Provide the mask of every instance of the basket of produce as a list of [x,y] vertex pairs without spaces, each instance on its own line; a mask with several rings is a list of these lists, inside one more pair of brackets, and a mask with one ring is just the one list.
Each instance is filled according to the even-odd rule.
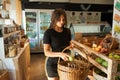
[[90,63],[88,62],[86,62],[88,61],[84,59],[80,60],[76,60],[64,61],[60,60],[60,59],[59,57],[58,64],[58,72],[60,79],[61,80],[85,80],[87,77],[88,72],[90,67]]
[[9,80],[9,75],[8,71],[3,64],[3,63],[0,59],[0,68],[1,66],[0,71],[0,80]]
[[107,53],[112,50],[114,50],[118,48],[119,44],[116,38],[110,36],[106,36],[100,43],[99,45],[98,43],[98,47],[96,44],[95,48],[93,47],[94,50],[102,53]]

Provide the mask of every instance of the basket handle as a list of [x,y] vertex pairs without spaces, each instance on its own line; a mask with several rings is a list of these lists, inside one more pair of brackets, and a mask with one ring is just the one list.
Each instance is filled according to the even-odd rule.
[[[71,46],[68,46],[62,50],[62,54],[65,50],[70,49],[70,47]],[[59,56],[58,63],[60,62],[60,58]]]
[[[76,65],[74,64],[70,65],[68,62],[68,67],[76,68]],[[63,52],[68,49],[70,49],[70,46],[68,46],[61,51]],[[60,59],[60,58],[59,56],[58,63],[59,65]],[[79,70],[79,69],[78,68],[78,70]]]
[[68,49],[70,49],[70,46],[68,46],[61,51],[63,52]]

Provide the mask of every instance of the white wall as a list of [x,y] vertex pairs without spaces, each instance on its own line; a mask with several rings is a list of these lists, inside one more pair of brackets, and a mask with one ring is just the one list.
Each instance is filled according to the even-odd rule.
[[10,9],[9,10],[10,18],[16,21],[16,3],[15,5],[16,1],[17,0],[10,0]]

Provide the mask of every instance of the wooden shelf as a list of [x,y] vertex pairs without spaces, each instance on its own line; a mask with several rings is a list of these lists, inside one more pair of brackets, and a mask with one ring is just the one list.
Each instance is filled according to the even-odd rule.
[[21,32],[19,31],[14,31],[16,32],[12,32],[8,34],[4,34],[4,39],[10,36]]

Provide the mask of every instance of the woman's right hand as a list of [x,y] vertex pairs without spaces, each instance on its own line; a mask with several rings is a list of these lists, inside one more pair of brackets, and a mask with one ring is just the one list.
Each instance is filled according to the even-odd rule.
[[66,53],[61,52],[60,55],[60,59],[61,57],[64,61],[68,61],[70,56]]

